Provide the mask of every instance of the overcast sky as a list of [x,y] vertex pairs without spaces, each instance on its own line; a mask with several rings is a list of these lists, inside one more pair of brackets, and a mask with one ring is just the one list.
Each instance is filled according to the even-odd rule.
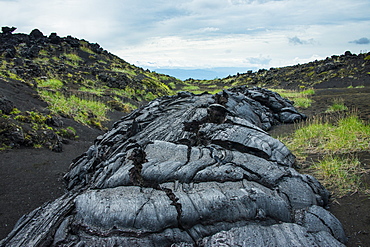
[[[250,69],[279,67],[312,61],[316,59],[323,59],[334,54],[339,55],[349,50],[353,53],[370,50],[370,0],[177,0],[173,1],[163,0],[6,0],[0,0],[0,26],[14,26],[18,28],[15,32],[28,33],[36,27],[46,35],[54,32],[63,37],[69,35],[95,43],[99,43],[105,49],[119,56],[128,62],[151,70],[172,69],[200,69],[233,71],[242,73]],[[189,77],[194,77],[189,70]]]

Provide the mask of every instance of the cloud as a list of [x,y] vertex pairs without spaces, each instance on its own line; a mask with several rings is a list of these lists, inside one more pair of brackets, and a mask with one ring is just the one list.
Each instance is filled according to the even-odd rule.
[[296,45],[300,45],[313,44],[314,42],[314,40],[312,39],[305,40],[297,37],[298,36],[293,36],[295,37],[288,38],[290,44]]
[[350,41],[349,43],[359,44],[363,45],[361,44],[370,44],[370,39],[369,39],[365,37],[358,39],[359,40]]
[[350,50],[357,54],[359,45],[370,41],[363,39],[347,42],[349,32],[354,39],[367,33],[370,25],[370,17],[368,13],[370,6],[370,0],[337,0],[333,6],[333,0],[303,0],[299,1],[289,0],[179,0],[175,1],[159,0],[111,0],[107,1],[99,0],[12,0],[0,0],[0,9],[3,10],[0,19],[2,25],[18,27],[17,32],[29,33],[32,29],[37,28],[47,35],[55,31],[61,36],[71,35],[75,37],[98,43],[105,49],[138,66],[190,68],[235,67],[255,65],[276,67],[294,64],[311,58],[314,54],[324,57]]
[[250,57],[246,59],[249,63],[249,64],[253,65],[268,66],[271,60],[271,58],[267,57],[265,57],[260,54],[258,57]]

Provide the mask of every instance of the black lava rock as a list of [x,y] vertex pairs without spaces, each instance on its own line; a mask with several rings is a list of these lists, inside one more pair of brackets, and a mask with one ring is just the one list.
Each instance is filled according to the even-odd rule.
[[31,31],[30,36],[31,38],[35,39],[39,39],[44,38],[44,36],[42,32],[38,29],[35,29]]
[[6,26],[4,27],[2,27],[2,33],[5,34],[10,34],[16,30],[18,28],[14,27],[10,27],[12,28]]
[[297,112],[290,102],[265,89],[240,87],[221,92],[215,96],[209,94],[195,95],[187,93],[157,99],[126,116],[114,124],[111,130],[96,139],[95,143],[82,155],[74,160],[69,171],[65,176],[69,192],[54,201],[46,204],[20,219],[12,232],[1,242],[0,246],[219,246],[223,245],[230,246],[343,246],[346,238],[340,222],[324,208],[328,205],[329,193],[314,177],[300,174],[292,168],[295,158],[285,145],[265,132],[271,125],[303,119],[304,115]]

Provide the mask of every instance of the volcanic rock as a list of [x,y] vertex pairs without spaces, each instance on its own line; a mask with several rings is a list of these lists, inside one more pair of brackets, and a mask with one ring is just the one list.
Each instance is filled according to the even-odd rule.
[[292,167],[296,159],[283,143],[271,137],[266,131],[273,125],[303,120],[305,116],[296,111],[291,102],[270,91],[259,88],[250,89],[239,87],[213,95],[208,94],[194,95],[185,91],[177,95],[159,98],[126,116],[114,124],[111,130],[96,139],[95,143],[83,154],[74,160],[65,176],[68,192],[59,198],[38,208],[21,218],[11,233],[1,242],[0,246],[222,246],[343,246],[346,238],[340,222],[324,208],[328,205],[329,193],[313,176],[300,174]]
[[0,96],[0,109],[1,113],[7,114],[11,114],[10,113],[14,108],[15,107],[12,101],[9,100],[5,97],[1,95]]
[[31,31],[30,36],[31,38],[36,39],[44,38],[44,36],[42,32],[38,29],[35,29]]
[[14,27],[10,27],[12,28],[6,26],[4,27],[2,27],[2,33],[5,34],[10,34],[16,30],[18,28]]

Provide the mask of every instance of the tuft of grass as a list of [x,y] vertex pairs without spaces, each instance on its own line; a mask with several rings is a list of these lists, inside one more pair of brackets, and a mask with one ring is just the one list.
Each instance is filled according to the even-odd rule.
[[348,193],[355,192],[361,190],[361,175],[366,171],[361,167],[361,163],[357,157],[343,157],[336,155],[327,155],[320,161],[313,166],[316,170],[316,175],[321,181],[324,186],[335,193],[337,196],[342,196]]
[[69,126],[67,128],[63,128],[59,129],[56,133],[61,136],[65,138],[67,138],[73,140],[80,138],[77,136],[77,132],[73,127]]
[[343,111],[348,110],[348,107],[344,105],[344,100],[341,98],[336,98],[333,100],[333,104],[330,106],[329,107],[326,111],[327,112],[332,112]]
[[102,96],[104,94],[105,90],[102,88],[91,88],[81,87],[80,86],[79,91],[84,92],[86,92],[94,94],[98,96]]
[[314,95],[315,93],[314,89],[306,89],[308,90],[301,91],[300,94],[307,95]]
[[64,56],[68,59],[75,62],[82,61],[82,58],[80,57],[75,53],[65,53]]
[[282,97],[287,98],[292,101],[294,102],[294,106],[298,108],[306,108],[310,107],[313,101],[308,96],[315,94],[315,93],[314,89],[309,89],[299,92],[300,91],[281,89],[269,89],[281,95]]
[[198,91],[200,88],[198,86],[194,85],[189,85],[184,87],[183,86],[182,91],[192,91],[190,92],[194,91]]
[[[328,152],[337,153],[342,153],[360,151],[366,150],[370,148],[369,144],[370,142],[370,125],[367,124],[356,115],[356,111],[349,114],[343,114],[336,120],[330,119],[330,121],[326,121],[320,118],[313,119],[309,124],[296,130],[292,136],[286,139],[286,144],[290,150],[297,152],[297,155],[304,157],[308,153],[330,153]],[[336,121],[335,124],[329,122]]]
[[63,86],[64,85],[63,82],[58,79],[54,79],[56,78],[52,79],[42,80],[37,81],[39,82],[37,83],[38,87],[46,88],[57,89],[61,89]]
[[64,53],[63,56],[66,57],[67,61],[65,63],[70,65],[73,66],[78,66],[80,61],[82,61],[84,60],[75,53]]
[[293,100],[294,102],[294,106],[298,108],[306,108],[310,107],[313,101],[307,97],[298,97]]
[[97,101],[91,100],[81,99],[73,95],[69,97],[65,97],[64,95],[59,92],[54,92],[44,91],[39,91],[41,98],[46,101],[50,106],[48,107],[53,114],[58,114],[66,116],[72,118],[76,121],[86,125],[91,125],[102,129],[102,122],[108,120],[106,115],[109,108],[104,103]]
[[337,195],[341,196],[349,192],[355,192],[361,189],[361,177],[364,172],[359,161],[356,157],[350,156],[347,154],[369,150],[370,148],[370,125],[366,123],[358,117],[355,111],[348,113],[343,113],[335,118],[332,115],[329,119],[317,118],[310,120],[308,124],[303,125],[299,128],[290,136],[281,139],[291,151],[296,154],[297,158],[304,161],[309,154],[324,155],[323,159],[311,166],[320,181]]
[[87,42],[81,41],[80,44],[81,42],[80,50],[81,50],[87,53],[91,54],[95,54],[89,47]]

